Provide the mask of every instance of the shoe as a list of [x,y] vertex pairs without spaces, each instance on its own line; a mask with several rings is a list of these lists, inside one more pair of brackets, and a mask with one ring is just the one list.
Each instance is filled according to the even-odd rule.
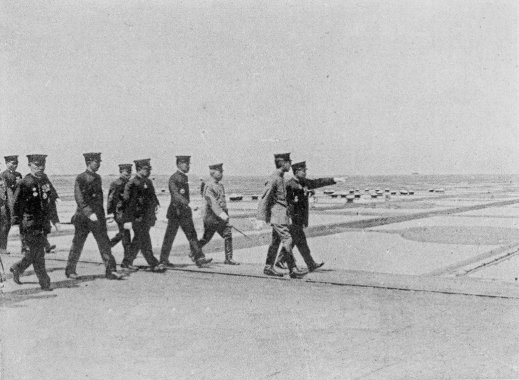
[[16,284],[21,285],[22,285],[22,282],[20,280],[20,272],[16,269],[13,266],[12,268],[11,266],[10,271],[13,275],[13,280]]
[[278,261],[275,263],[275,267],[277,267],[277,268],[285,270],[288,269],[288,268],[285,262],[282,262]]
[[45,249],[45,252],[48,253],[55,253],[56,245],[51,245]]
[[188,256],[191,260],[192,262],[196,262],[195,257],[194,255],[190,253]]
[[121,280],[123,277],[123,275],[119,273],[115,272],[111,272],[106,274],[106,279],[113,280]]
[[159,263],[159,264],[151,268],[151,271],[154,272],[161,273],[166,271],[167,270],[167,266],[163,263]]
[[123,269],[134,272],[139,270],[139,268],[138,267],[131,264],[122,264],[119,266]]
[[319,262],[321,263],[315,263],[312,265],[308,267],[308,271],[311,272],[315,271],[316,269],[321,268],[324,264],[324,262]]
[[283,277],[283,274],[279,272],[276,271],[273,266],[269,265],[266,265],[264,269],[264,274],[269,276],[282,277]]
[[304,277],[304,276],[308,274],[308,271],[299,269],[296,267],[295,267],[291,269],[289,274],[290,278],[296,279],[300,279]]
[[159,265],[161,265],[165,268],[163,269],[171,268],[175,268],[175,265],[171,263],[169,261],[167,262],[160,262]]
[[45,286],[47,287],[42,287],[41,290],[44,291],[53,291],[53,289],[49,286]]
[[235,261],[231,258],[227,258],[226,260],[225,258],[224,264],[231,265],[239,265],[241,264]]
[[74,280],[79,279],[79,275],[76,273],[71,273],[65,272],[66,277]]
[[208,258],[204,257],[202,258],[198,258],[200,259],[196,260],[196,264],[198,267],[202,267],[202,266],[211,262],[212,260],[212,258]]

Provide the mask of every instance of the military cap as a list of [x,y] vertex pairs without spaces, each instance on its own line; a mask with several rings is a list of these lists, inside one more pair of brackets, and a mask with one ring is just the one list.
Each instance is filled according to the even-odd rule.
[[278,154],[274,154],[275,161],[282,160],[287,161],[291,161],[290,157],[290,153],[282,153]]
[[127,170],[131,171],[132,169],[132,164],[120,164],[118,165],[119,167],[119,171]]
[[137,169],[148,166],[149,167],[151,167],[150,160],[152,159],[141,159],[139,160],[134,160],[135,165]]
[[92,161],[101,161],[101,153],[97,152],[91,152],[87,153],[83,153],[84,159],[85,157],[85,162],[88,163]]
[[8,156],[5,156],[4,158],[6,163],[16,161],[14,162],[18,162],[18,155],[12,155]]
[[28,161],[29,163],[33,163],[37,165],[40,165],[45,164],[47,155],[41,154],[29,154],[31,155],[27,155]]
[[304,160],[303,162],[299,162],[294,164],[290,167],[292,167],[293,174],[294,173],[298,170],[302,169],[306,169],[306,163]]
[[190,157],[192,156],[179,155],[177,156],[176,157],[176,162],[178,163],[185,162],[189,163],[190,161]]
[[214,170],[223,171],[223,163],[219,163],[217,164],[209,165],[209,168],[210,170]]

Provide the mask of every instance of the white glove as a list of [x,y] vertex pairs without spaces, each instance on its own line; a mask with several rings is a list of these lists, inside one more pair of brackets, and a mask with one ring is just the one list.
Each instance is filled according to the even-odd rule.
[[226,214],[228,213],[222,212],[219,215],[219,216],[222,220],[227,221],[229,220],[229,216]]
[[54,226],[56,230],[56,231],[60,231],[61,227],[61,224],[58,222],[54,224]]
[[256,219],[254,224],[254,228],[255,230],[259,230],[263,228],[265,224],[263,220],[260,220]]
[[90,215],[89,219],[94,222],[97,222],[98,220],[97,215],[94,213]]
[[338,183],[342,183],[346,182],[346,178],[342,177],[335,177],[333,178],[334,182]]
[[127,230],[131,230],[132,228],[132,222],[126,222],[125,224],[124,222],[123,228]]

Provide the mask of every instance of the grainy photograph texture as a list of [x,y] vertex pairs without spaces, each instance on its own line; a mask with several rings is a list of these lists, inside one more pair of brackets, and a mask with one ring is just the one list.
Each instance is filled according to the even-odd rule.
[[0,379],[519,379],[519,117],[518,2],[509,0],[394,0],[270,1],[0,0]]

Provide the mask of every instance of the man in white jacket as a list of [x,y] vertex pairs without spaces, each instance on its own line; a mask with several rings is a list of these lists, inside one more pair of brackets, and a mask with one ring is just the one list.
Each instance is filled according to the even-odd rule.
[[211,181],[203,184],[202,196],[204,201],[204,205],[202,209],[204,226],[204,233],[202,239],[198,241],[201,248],[209,242],[216,232],[224,239],[225,259],[224,263],[230,265],[239,265],[239,263],[233,260],[232,231],[229,221],[229,216],[226,202],[224,186],[220,182],[223,177],[223,163],[208,166],[210,170]]

